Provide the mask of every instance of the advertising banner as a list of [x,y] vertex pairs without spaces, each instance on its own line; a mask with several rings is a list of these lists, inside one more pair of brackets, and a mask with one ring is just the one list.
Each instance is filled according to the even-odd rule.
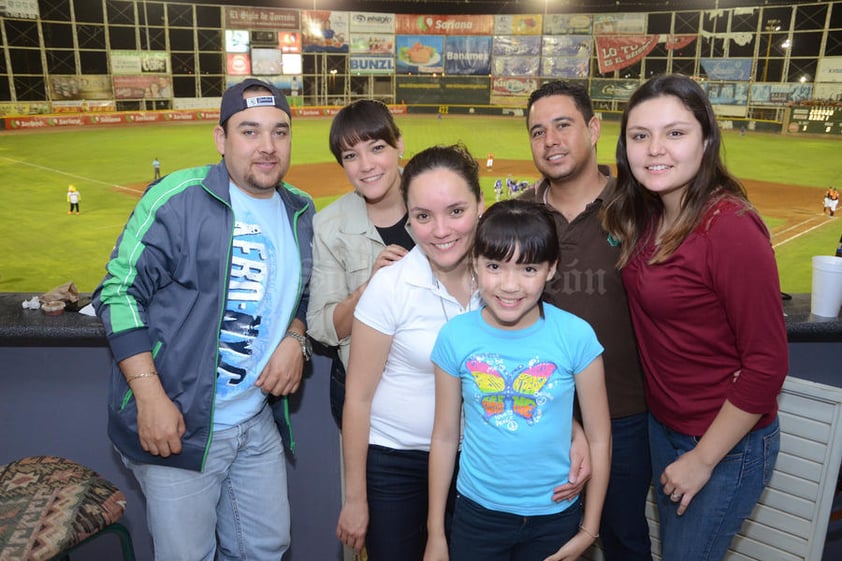
[[406,73],[420,74],[439,73],[443,72],[444,36],[398,35],[396,39],[396,47],[397,73]]
[[278,32],[278,48],[284,53],[292,53],[293,54],[302,52],[302,37],[300,32]]
[[226,74],[236,76],[247,76],[251,74],[251,64],[249,55],[240,53],[227,53]]
[[539,74],[540,66],[540,56],[495,56],[493,59],[492,74],[496,76],[508,77],[509,76],[534,76]]
[[350,17],[350,33],[380,33],[393,35],[395,32],[395,22],[396,18],[394,14],[386,13],[351,12]]
[[622,13],[620,14],[599,14],[593,16],[593,34],[646,34],[647,13]]
[[751,79],[752,69],[752,58],[732,58],[728,59],[716,58],[701,58],[700,62],[709,80],[747,81]]
[[283,64],[282,53],[280,49],[252,48],[251,53],[251,72],[256,76],[278,75],[283,73]]
[[494,17],[490,15],[422,15],[396,14],[396,33],[408,35],[493,35]]
[[489,75],[491,71],[491,54],[492,38],[488,36],[456,36],[447,37],[445,47],[445,73],[449,75]]
[[544,36],[542,42],[542,58],[541,63],[542,75],[558,78],[581,78],[588,77],[591,47],[591,36],[579,35],[561,35],[559,36]]
[[282,30],[291,30],[296,31],[300,29],[301,23],[298,10],[288,9],[262,8],[252,7],[223,7],[224,28],[254,30],[259,29]]
[[814,99],[832,101],[842,101],[842,84],[824,83],[815,84],[814,93]]
[[349,62],[349,68],[352,75],[386,75],[395,73],[394,57],[390,56],[369,56],[351,55]]
[[86,100],[52,101],[52,113],[70,113],[103,112],[112,112],[116,110],[116,106],[114,100]]
[[167,74],[171,73],[169,52],[163,51],[142,51],[120,50],[111,50],[109,54],[111,65],[111,75],[132,75],[146,73],[160,73]]
[[70,100],[97,100],[113,98],[111,77],[107,75],[51,75],[49,80],[50,96],[51,101]]
[[0,0],[0,15],[11,18],[30,19],[38,19],[39,15],[38,0]]
[[50,105],[45,102],[2,102],[0,105],[0,117],[12,115],[33,115],[50,113]]
[[490,97],[490,81],[488,77],[439,77],[417,76],[409,77],[397,76],[396,81],[396,96],[401,104],[470,105],[488,105]]
[[[193,109],[162,111],[105,112],[86,114],[38,116],[26,116],[8,117],[4,119],[5,129],[30,129],[77,126],[118,125],[130,123],[154,123],[188,121],[216,121],[219,117],[219,110]],[[0,104],[0,116],[10,115],[9,111],[4,113],[4,104]],[[205,98],[199,103],[207,103],[209,99]],[[219,105],[219,98],[216,98],[215,104]],[[43,104],[45,113],[47,106]]]
[[163,112],[126,112],[112,114],[106,113],[89,115],[85,114],[53,116],[22,117],[5,119],[5,128],[10,129],[33,129],[72,126],[84,126],[134,123],[149,123],[164,122],[166,118]]
[[627,101],[641,83],[637,80],[592,79],[590,87],[590,95],[593,100],[608,101]]
[[700,84],[707,94],[712,105],[735,105],[746,106],[748,99],[748,82],[721,82],[717,83],[707,82],[703,82]]
[[283,74],[288,76],[291,75],[299,75],[303,73],[303,58],[301,54],[285,54],[282,55],[282,66]]
[[815,82],[842,82],[842,57],[824,57],[818,60],[818,67]]
[[502,35],[502,36],[494,36],[492,50],[494,56],[538,56],[541,52],[541,37],[537,36],[528,36],[522,37]]
[[539,87],[539,79],[535,78],[504,78],[496,77],[492,79],[491,95],[490,102],[494,105],[501,105],[511,107],[518,107],[525,108],[527,103],[529,94]]
[[577,34],[592,34],[592,16],[579,14],[553,14],[544,16],[543,34],[548,35]]
[[544,76],[558,78],[586,78],[589,73],[589,63],[590,59],[587,57],[542,57],[541,61],[542,75]]
[[[302,75],[285,75],[281,76],[262,77],[261,79],[271,84],[283,92],[286,96],[298,96],[300,93],[300,86],[302,79]],[[226,78],[226,89],[238,83],[242,82],[245,78],[235,77]],[[217,118],[218,116],[218,108],[217,110]]]
[[542,56],[549,57],[569,56],[582,57],[589,57],[591,48],[591,37],[584,35],[565,35],[563,36],[544,36],[542,42]]
[[750,92],[750,96],[752,104],[784,105],[809,100],[812,98],[813,88],[813,84],[805,83],[790,83],[786,84],[774,83],[756,83],[751,85]]
[[391,34],[363,33],[356,33],[352,32],[350,35],[350,51],[353,55],[354,53],[365,54],[387,54],[392,55],[395,51],[395,36]]
[[159,76],[141,75],[131,76],[121,75],[119,76],[113,76],[114,96],[117,100],[128,99],[164,99],[172,97],[172,90],[170,78],[166,76]]
[[494,17],[494,33],[498,35],[521,35],[540,36],[542,31],[542,16],[537,14],[531,14],[527,15],[521,14],[516,15],[498,15]]
[[302,11],[302,38],[304,52],[332,52],[337,53],[350,51],[347,42],[349,38],[349,12],[341,12],[322,10]]
[[595,35],[596,51],[599,68],[599,72],[603,74],[631,66],[643,58],[652,51],[657,43],[664,42],[667,49],[680,50],[696,39],[696,35]]
[[229,53],[246,53],[249,51],[250,43],[250,38],[248,30],[225,30],[225,50]]

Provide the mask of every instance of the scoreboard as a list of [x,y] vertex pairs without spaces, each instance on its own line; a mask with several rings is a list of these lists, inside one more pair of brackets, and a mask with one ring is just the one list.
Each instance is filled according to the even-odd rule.
[[791,133],[796,133],[842,135],[842,106],[830,106],[812,105],[810,106],[796,106],[792,107],[787,131]]

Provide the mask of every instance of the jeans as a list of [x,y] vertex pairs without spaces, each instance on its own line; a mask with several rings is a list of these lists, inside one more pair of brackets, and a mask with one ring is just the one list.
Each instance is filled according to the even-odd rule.
[[[366,535],[366,547],[369,561],[421,561],[426,547],[428,502],[428,469],[429,453],[421,450],[398,450],[369,444],[367,459],[367,495],[369,514],[369,523]],[[455,474],[448,503],[452,505],[455,481]],[[448,530],[450,516],[446,514],[446,531]],[[452,513],[452,506],[448,510]]]
[[581,500],[575,503],[565,510],[557,514],[534,516],[524,516],[487,509],[461,495],[457,495],[450,545],[450,561],[540,561],[553,554],[578,533],[582,514]]
[[290,518],[286,478],[286,462],[279,432],[276,427],[269,407],[264,407],[260,413],[237,426],[214,432],[203,472],[132,462],[124,457],[123,461],[139,482],[147,503],[147,522],[153,539],[156,561],[213,561],[216,553],[218,561],[239,559],[279,561],[290,544]]
[[652,561],[649,527],[645,514],[647,496],[652,479],[649,445],[649,415],[646,412],[612,420],[612,449],[611,472],[600,524],[600,534],[606,561]]
[[740,530],[742,523],[751,513],[763,489],[770,480],[780,446],[780,429],[777,418],[771,425],[748,433],[715,467],[709,480],[694,498],[682,516],[676,515],[677,507],[663,491],[659,478],[664,469],[682,455],[695,447],[700,439],[670,430],[650,415],[650,438],[656,498],[660,520],[663,559],[671,561],[718,561],[724,558],[735,534]]

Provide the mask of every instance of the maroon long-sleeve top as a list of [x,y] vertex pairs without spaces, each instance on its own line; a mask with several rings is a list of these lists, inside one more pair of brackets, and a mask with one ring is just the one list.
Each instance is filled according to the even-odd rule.
[[645,374],[646,397],[651,412],[665,425],[684,434],[700,436],[707,430],[726,399],[741,410],[762,415],[755,428],[761,428],[771,423],[777,414],[777,397],[788,371],[788,349],[777,268],[767,230],[758,215],[741,201],[726,196],[710,206],[702,221],[667,261],[655,265],[647,263],[655,249],[653,241],[646,242],[622,271]]

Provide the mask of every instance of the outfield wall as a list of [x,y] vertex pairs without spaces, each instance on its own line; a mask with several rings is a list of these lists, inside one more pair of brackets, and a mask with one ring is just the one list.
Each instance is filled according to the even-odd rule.
[[[0,129],[15,131],[46,129],[65,127],[80,127],[191,122],[210,122],[217,121],[219,117],[219,109],[201,109],[156,111],[97,112],[76,114],[28,115],[0,118]],[[389,109],[394,115],[419,114],[496,116],[523,118],[525,109],[495,106],[449,105],[390,105]],[[782,124],[774,121],[757,121],[749,119],[735,119],[721,118],[719,121],[722,128],[728,130],[745,128],[750,131],[776,133],[782,132]],[[316,107],[291,107],[293,118],[322,117],[332,117],[340,110],[341,106],[320,106]],[[603,121],[619,121],[622,113],[614,111],[601,111],[596,113]]]
[[[637,85],[653,75],[675,71],[698,78],[720,117],[750,122],[781,121],[788,106],[807,100],[828,103],[842,100],[842,1],[755,2],[718,2],[716,9],[701,9],[688,3],[662,3],[638,3],[632,12],[597,13],[603,9],[544,2],[543,13],[516,13],[530,8],[524,2],[510,4],[513,13],[477,13],[473,4],[453,3],[448,13],[413,14],[322,9],[301,9],[188,2],[125,0],[22,0],[0,3],[0,29],[5,47],[0,62],[0,115],[44,114],[185,109],[184,101],[218,98],[226,87],[253,74],[272,82],[288,95],[292,106],[340,106],[359,98],[374,98],[395,104],[449,107],[470,103],[478,113],[483,106],[524,107],[527,94],[548,79],[576,80],[588,89],[598,111],[621,111]],[[824,126],[826,114],[809,114],[789,132],[842,135],[842,126]],[[341,3],[349,9],[364,7],[364,3]]]

